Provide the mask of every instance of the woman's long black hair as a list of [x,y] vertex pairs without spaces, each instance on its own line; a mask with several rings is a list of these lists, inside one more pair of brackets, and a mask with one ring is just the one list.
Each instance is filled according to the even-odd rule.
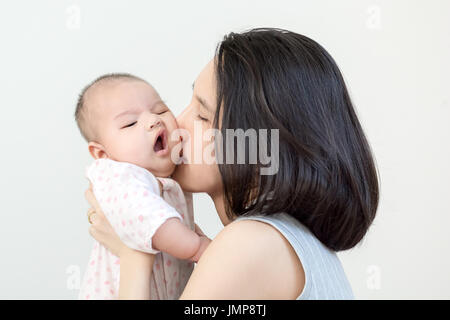
[[[226,129],[269,129],[279,129],[279,171],[272,175],[260,175],[263,163],[251,164],[236,164],[237,152],[234,152],[234,164],[218,164],[223,181],[226,213],[230,219],[242,215],[268,215],[280,212],[288,213],[307,227],[323,244],[335,251],[345,250],[354,247],[364,236],[375,217],[379,198],[378,177],[372,153],[351,101],[343,78],[334,60],[323,47],[308,37],[286,30],[265,28],[252,30],[244,33],[231,33],[225,36],[216,51],[217,105],[214,126],[222,131],[223,143],[227,144]],[[222,146],[222,150],[225,159],[226,147]],[[248,144],[245,152],[249,152]]]

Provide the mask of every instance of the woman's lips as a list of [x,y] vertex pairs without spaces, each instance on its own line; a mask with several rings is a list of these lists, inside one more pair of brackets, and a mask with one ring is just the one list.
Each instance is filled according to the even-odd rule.
[[168,154],[169,150],[168,148],[167,137],[167,133],[166,129],[162,128],[157,134],[155,138],[154,145],[153,149],[156,154],[160,156],[164,156]]

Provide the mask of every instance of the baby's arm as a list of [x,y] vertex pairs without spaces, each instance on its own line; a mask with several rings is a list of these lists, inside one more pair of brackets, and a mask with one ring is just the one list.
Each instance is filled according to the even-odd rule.
[[190,229],[177,218],[169,218],[157,229],[152,239],[153,247],[157,250],[165,252],[179,259],[188,259],[195,262],[199,260],[202,254],[211,241],[208,237],[199,235]]

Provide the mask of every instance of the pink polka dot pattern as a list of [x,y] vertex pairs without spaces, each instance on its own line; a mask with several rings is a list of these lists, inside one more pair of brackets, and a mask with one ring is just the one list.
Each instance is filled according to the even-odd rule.
[[[194,221],[192,205],[192,194],[183,192],[177,182],[169,178],[157,178],[147,170],[130,163],[113,161],[109,159],[98,159],[86,169],[86,175],[93,185],[93,191],[105,215],[123,242],[128,246],[137,250],[156,254],[150,284],[151,290],[150,295],[152,300],[171,300],[179,298],[193,270],[193,265],[190,261],[177,259],[164,252],[160,252],[152,248],[151,238],[161,224],[169,218],[178,217],[189,229],[194,230]],[[99,243],[95,241],[88,262],[79,294],[79,299],[117,299],[119,290],[120,260]],[[162,197],[157,179],[163,184]]]

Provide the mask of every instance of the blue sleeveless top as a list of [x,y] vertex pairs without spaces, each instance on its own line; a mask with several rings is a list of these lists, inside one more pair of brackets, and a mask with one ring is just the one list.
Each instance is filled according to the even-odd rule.
[[341,299],[347,300],[354,299],[353,293],[340,261],[335,252],[329,249],[318,240],[306,227],[293,217],[285,213],[279,213],[268,216],[240,216],[234,220],[255,220],[264,222],[269,224],[276,228],[288,241],[295,251],[303,267],[305,275],[305,283],[303,291],[296,300],[321,299],[319,300],[330,299],[336,300]]

